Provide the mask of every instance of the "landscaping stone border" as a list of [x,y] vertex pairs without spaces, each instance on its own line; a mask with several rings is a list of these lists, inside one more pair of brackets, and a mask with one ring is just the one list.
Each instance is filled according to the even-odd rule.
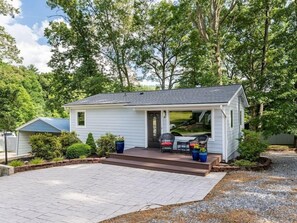
[[224,172],[237,171],[241,170],[254,171],[260,171],[265,170],[269,168],[272,162],[271,159],[270,159],[266,157],[261,157],[262,160],[264,160],[264,162],[259,164],[255,166],[247,167],[243,167],[226,164],[221,164],[213,167],[211,171],[212,172]]
[[10,166],[6,165],[4,165],[0,164],[0,177],[3,176],[8,176],[14,174],[14,168]]
[[17,167],[14,167],[14,173],[27,171],[41,169],[54,167],[79,164],[83,164],[90,163],[88,164],[97,163],[101,163],[104,158],[87,158],[85,159],[74,159],[68,160],[68,159],[61,161],[54,162],[54,161],[44,163],[40,164],[31,165],[31,164],[26,165]]

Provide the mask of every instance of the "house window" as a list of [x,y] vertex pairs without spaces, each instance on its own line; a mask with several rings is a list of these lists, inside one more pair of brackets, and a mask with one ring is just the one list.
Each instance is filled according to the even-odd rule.
[[231,110],[230,115],[231,124],[231,128],[233,128],[233,110]]
[[242,111],[240,111],[240,125],[242,125],[242,120],[243,116]]
[[212,114],[211,110],[194,110],[190,111],[170,111],[170,129],[171,133],[173,133],[177,135],[188,136],[194,136],[206,134],[207,135],[211,138],[212,136]]
[[83,111],[78,111],[77,114],[77,126],[85,126],[85,112]]

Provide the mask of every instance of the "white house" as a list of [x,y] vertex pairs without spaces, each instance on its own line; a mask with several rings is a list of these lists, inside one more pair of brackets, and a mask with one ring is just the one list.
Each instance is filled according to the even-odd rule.
[[[96,95],[64,105],[70,112],[70,131],[75,131],[83,142],[90,131],[96,139],[108,132],[117,135],[121,135],[125,137],[125,149],[137,147],[147,148],[154,147],[158,147],[159,139],[160,134],[172,131],[169,127],[176,127],[179,132],[186,136],[193,136],[203,134],[208,134],[210,138],[208,142],[208,152],[222,154],[223,160],[227,161],[232,158],[238,146],[238,139],[244,126],[244,109],[249,105],[243,88],[241,85],[226,85],[228,86],[200,87],[188,89],[181,89],[122,93],[100,94]],[[189,121],[184,121],[185,117],[189,117]],[[178,123],[179,116],[183,119]]]

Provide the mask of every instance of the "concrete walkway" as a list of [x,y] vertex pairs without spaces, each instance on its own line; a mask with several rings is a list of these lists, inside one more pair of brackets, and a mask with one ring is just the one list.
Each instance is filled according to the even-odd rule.
[[153,171],[99,164],[84,164],[82,165],[77,165],[38,170],[20,173],[7,177],[0,178],[0,222],[22,223],[49,222],[67,222],[71,223],[96,222],[127,213],[154,207],[171,204],[202,200],[219,181],[224,177],[225,173],[210,173],[207,177],[203,177],[186,175]]

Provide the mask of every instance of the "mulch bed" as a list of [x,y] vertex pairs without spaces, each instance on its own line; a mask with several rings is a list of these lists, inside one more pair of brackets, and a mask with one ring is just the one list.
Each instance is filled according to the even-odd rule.
[[253,166],[246,167],[242,166],[236,166],[228,164],[226,164],[222,163],[216,166],[213,166],[212,170],[210,171],[215,172],[226,172],[243,170],[252,171],[258,171],[267,170],[270,166],[272,162],[270,161],[272,160],[266,157],[261,157],[257,165]]
[[106,158],[87,158],[85,159],[74,159],[68,160],[68,159],[61,161],[53,162],[53,161],[40,164],[36,164],[32,165],[30,164],[18,167],[14,167],[14,173],[27,171],[41,169],[54,167],[70,165],[81,164],[85,164],[90,163],[88,164],[97,163],[101,163],[102,160]]

